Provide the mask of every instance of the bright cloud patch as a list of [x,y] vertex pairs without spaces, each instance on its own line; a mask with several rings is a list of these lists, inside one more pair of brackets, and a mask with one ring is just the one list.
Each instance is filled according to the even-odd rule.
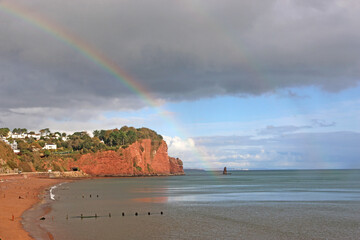
[[253,139],[247,136],[245,142],[243,137],[235,136],[191,138],[187,139],[164,137],[169,146],[169,154],[175,156],[180,157],[184,162],[186,166],[193,168],[220,169],[225,166],[231,169],[301,169],[356,168],[360,167],[360,163],[357,156],[360,156],[360,151],[357,145],[360,140],[360,133],[348,132],[337,132],[335,133],[300,133],[283,135],[264,139]]

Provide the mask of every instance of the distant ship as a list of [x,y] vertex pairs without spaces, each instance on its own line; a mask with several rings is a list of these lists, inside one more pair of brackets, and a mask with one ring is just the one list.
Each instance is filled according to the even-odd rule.
[[230,175],[232,174],[227,172],[227,168],[225,167],[224,166],[223,175]]

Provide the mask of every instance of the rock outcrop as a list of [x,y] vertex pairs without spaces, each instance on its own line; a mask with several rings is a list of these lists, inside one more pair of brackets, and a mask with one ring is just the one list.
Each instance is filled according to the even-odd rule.
[[170,158],[167,151],[167,145],[165,141],[161,141],[159,146],[155,148],[155,143],[148,139],[143,139],[132,144],[125,149],[120,149],[117,151],[107,151],[87,154],[83,155],[76,161],[71,162],[69,165],[70,168],[76,167],[80,169],[85,173],[94,176],[140,176],[163,175],[183,175],[184,173],[181,159]]
[[174,175],[178,175],[180,172],[180,174],[184,174],[183,166],[183,162],[178,158],[169,157],[170,165],[170,173]]

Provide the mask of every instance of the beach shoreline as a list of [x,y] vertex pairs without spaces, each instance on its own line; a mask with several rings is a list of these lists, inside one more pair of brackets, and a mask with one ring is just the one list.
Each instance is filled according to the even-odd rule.
[[[69,179],[57,179],[49,178],[39,174],[28,174],[7,175],[0,175],[0,182],[0,239],[5,240],[11,239],[12,240],[28,240],[35,239],[25,229],[23,223],[23,216],[27,211],[43,204],[44,200],[49,197],[49,193],[47,190],[52,186],[65,182],[69,182]],[[51,211],[50,205],[46,211]],[[51,239],[51,234],[49,234],[47,239]]]

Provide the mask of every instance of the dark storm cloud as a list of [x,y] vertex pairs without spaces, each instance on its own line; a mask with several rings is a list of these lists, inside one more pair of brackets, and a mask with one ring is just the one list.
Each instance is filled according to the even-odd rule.
[[[360,7],[357,1],[323,0],[313,1],[256,1],[168,1],[160,0],[138,1],[121,1],[109,0],[97,1],[81,0],[77,1],[11,0],[11,4],[18,4],[50,19],[86,41],[114,61],[158,98],[173,101],[194,99],[219,95],[256,95],[284,88],[304,86],[317,86],[328,91],[338,91],[357,85],[360,75],[360,33],[358,29]],[[54,107],[61,108],[102,108],[113,109],[141,107],[144,103],[140,101],[134,101],[134,94],[110,74],[70,46],[17,17],[0,10],[0,108]]]

